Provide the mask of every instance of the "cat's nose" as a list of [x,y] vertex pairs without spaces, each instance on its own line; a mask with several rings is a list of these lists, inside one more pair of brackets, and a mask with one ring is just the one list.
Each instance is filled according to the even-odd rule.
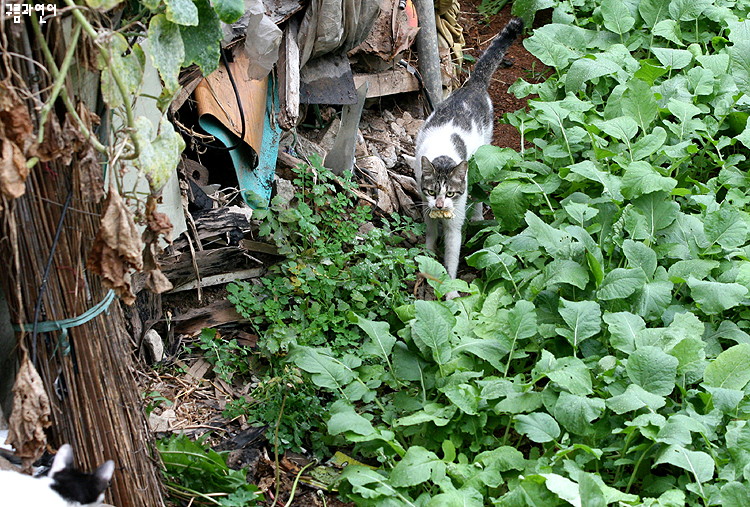
[[440,209],[444,208],[445,204],[444,199],[440,197],[436,199],[435,206],[436,208]]

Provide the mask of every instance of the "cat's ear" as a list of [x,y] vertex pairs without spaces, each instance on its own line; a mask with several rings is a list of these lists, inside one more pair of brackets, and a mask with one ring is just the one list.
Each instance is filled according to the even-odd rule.
[[415,169],[416,167],[416,158],[412,156],[405,154],[402,155],[405,161],[410,168]]
[[106,483],[109,483],[112,477],[114,470],[114,461],[108,460],[100,466],[97,469],[94,473],[96,477]]
[[434,167],[427,157],[426,156],[422,156],[421,161],[422,172],[425,173],[430,173],[434,172]]
[[54,459],[51,467],[48,473],[48,477],[52,477],[57,473],[65,469],[73,466],[73,452],[72,447],[68,444],[64,444],[59,449]]
[[463,161],[453,168],[452,172],[454,177],[460,180],[465,180],[467,175],[468,169],[468,161]]

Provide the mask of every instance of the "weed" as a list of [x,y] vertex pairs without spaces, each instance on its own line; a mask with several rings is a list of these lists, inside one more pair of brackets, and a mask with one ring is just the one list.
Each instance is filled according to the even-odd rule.
[[[408,297],[403,289],[415,278],[416,266],[413,259],[418,250],[399,247],[402,232],[415,230],[415,226],[411,220],[395,215],[383,222],[382,227],[360,233],[360,228],[373,218],[370,207],[354,205],[350,192],[354,184],[343,180],[344,191],[338,191],[333,184],[334,176],[314,157],[313,168],[305,166],[296,169],[297,200],[291,205],[275,199],[265,217],[260,233],[272,239],[286,259],[272,268],[260,285],[239,282],[229,286],[230,299],[237,307],[238,311],[254,325],[261,339],[258,346],[268,354],[285,353],[291,344],[329,346],[338,351],[345,351],[358,345],[362,339],[360,331],[347,320],[347,312],[352,311],[385,318],[391,308],[407,302]],[[311,173],[313,169],[317,180],[313,185]]]
[[217,330],[213,329],[203,329],[195,347],[201,351],[201,355],[213,366],[213,371],[222,379],[227,382],[231,382],[234,375],[238,374],[242,376],[250,373],[250,368],[248,360],[250,350],[240,345],[234,339],[227,341],[223,340]]

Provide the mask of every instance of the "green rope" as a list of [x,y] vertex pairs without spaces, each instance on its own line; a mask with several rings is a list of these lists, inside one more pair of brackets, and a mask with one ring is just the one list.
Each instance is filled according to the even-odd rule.
[[[90,321],[103,312],[107,310],[111,303],[115,298],[115,292],[110,289],[104,298],[99,303],[80,315],[72,318],[54,321],[36,322],[36,328],[37,332],[43,332],[62,331],[65,337],[68,329],[82,325]],[[25,324],[21,325],[15,324],[13,326],[14,330],[19,332],[23,330],[28,332],[34,330],[34,324]]]

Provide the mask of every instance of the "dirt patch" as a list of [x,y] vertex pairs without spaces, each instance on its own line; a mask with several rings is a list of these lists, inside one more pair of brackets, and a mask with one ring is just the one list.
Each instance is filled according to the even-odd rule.
[[[512,66],[499,69],[495,74],[488,90],[495,108],[495,115],[499,118],[506,113],[513,112],[526,106],[527,99],[518,99],[513,95],[508,93],[508,89],[517,79],[522,78],[530,82],[539,82],[547,68],[523,47],[521,38],[511,46],[505,57],[512,62]],[[487,48],[493,39],[511,19],[511,3],[505,6],[499,14],[488,18],[478,12],[477,8],[481,4],[481,0],[467,0],[461,3],[461,14],[466,42],[465,52],[476,58]],[[500,147],[520,148],[520,136],[515,127],[501,122],[495,126],[493,144]]]

